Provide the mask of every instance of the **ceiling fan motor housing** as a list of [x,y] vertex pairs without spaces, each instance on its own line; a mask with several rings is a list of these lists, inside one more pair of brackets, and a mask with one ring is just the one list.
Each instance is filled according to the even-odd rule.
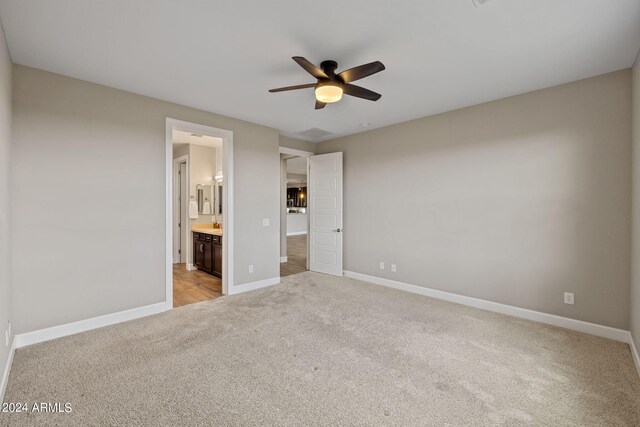
[[335,76],[335,70],[337,69],[338,65],[336,61],[330,60],[326,60],[322,62],[321,61],[320,67],[325,74],[330,77]]

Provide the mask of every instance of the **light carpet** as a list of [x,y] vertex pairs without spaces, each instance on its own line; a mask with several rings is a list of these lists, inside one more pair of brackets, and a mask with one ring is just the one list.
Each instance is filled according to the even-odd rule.
[[71,414],[0,414],[1,425],[184,425],[531,425],[566,426],[640,425],[640,382],[626,344],[356,281],[306,272],[285,278],[279,286],[183,307],[161,314],[17,350],[5,400],[12,402],[71,402]]

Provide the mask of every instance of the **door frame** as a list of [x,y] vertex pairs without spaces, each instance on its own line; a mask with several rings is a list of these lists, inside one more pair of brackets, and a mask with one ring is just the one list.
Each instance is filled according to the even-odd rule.
[[[179,214],[181,207],[181,203],[188,204],[188,193],[183,201],[182,199],[180,204],[176,199],[176,194],[179,193],[179,182],[178,178],[179,166],[182,162],[186,164],[186,182],[187,194],[190,188],[189,159],[189,155],[183,155],[173,160],[173,192],[172,196],[173,200],[173,214],[172,218],[173,236],[173,258],[175,263],[176,254],[175,249],[176,239],[175,232],[177,228],[175,219]],[[188,262],[190,253],[190,246],[188,243],[188,227],[182,227],[185,237],[186,246],[184,255],[187,269],[191,269]],[[184,206],[187,213],[188,215],[188,206]],[[181,236],[178,237],[180,240]]]
[[[307,200],[311,197],[310,188],[308,184],[309,174],[309,157],[314,156],[315,153],[308,151],[301,150],[285,147],[279,146],[279,153],[288,155],[291,157],[303,157],[307,159],[306,171],[307,173]],[[307,215],[307,225],[306,223],[307,230],[306,269],[309,270],[309,253],[310,249],[309,234],[310,228],[309,215]],[[282,236],[283,230],[280,230],[280,238],[279,242],[281,243]],[[279,247],[279,253],[282,261],[282,255],[281,247]],[[286,224],[284,229],[285,238],[286,240]],[[285,225],[286,223],[286,211],[285,214]],[[285,193],[286,191],[286,183],[285,185]],[[279,223],[282,224],[282,219]],[[283,213],[281,209],[281,216]],[[286,193],[285,195],[285,201],[286,199]],[[309,202],[307,201],[307,206]]]
[[[166,309],[173,309],[173,178],[173,141],[172,132],[174,128],[180,130],[208,135],[221,138],[223,142],[223,180],[224,184],[223,199],[223,246],[222,293],[226,295],[234,293],[234,185],[233,162],[233,131],[175,119],[167,117],[165,131],[165,218],[165,303]],[[187,238],[187,248],[191,243],[191,239]]]

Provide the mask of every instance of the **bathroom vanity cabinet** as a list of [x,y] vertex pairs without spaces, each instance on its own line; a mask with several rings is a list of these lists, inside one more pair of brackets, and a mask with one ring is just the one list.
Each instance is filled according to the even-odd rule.
[[194,265],[200,270],[218,277],[222,277],[222,236],[219,235],[201,232],[193,232],[193,243]]

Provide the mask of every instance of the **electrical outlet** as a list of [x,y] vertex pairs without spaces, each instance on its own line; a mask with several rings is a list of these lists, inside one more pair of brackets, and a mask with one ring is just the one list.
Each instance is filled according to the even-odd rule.
[[564,302],[565,304],[574,305],[575,302],[574,297],[574,293],[565,292],[564,295]]
[[254,270],[254,265],[250,265],[249,264],[248,269],[249,274],[253,274]]
[[396,264],[391,264],[391,272],[396,272],[397,270]]
[[266,227],[270,226],[270,222],[269,218],[263,218],[262,223],[264,227]]
[[385,265],[384,262],[380,262],[379,265],[380,270],[384,270],[385,269]]

